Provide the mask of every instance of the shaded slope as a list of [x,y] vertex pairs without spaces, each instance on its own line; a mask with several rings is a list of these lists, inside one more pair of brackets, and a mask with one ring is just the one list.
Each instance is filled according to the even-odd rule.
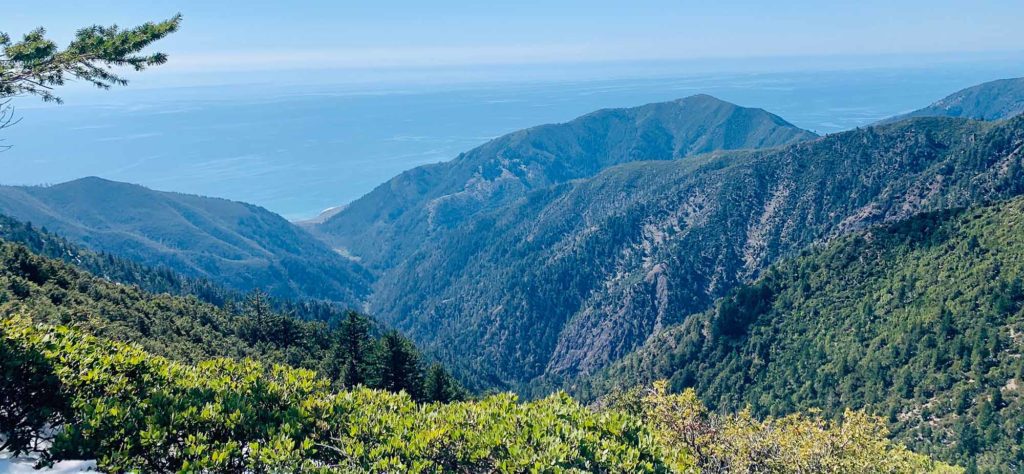
[[419,167],[401,174],[350,205],[315,228],[332,245],[345,248],[374,268],[389,268],[412,252],[432,234],[458,226],[476,212],[510,202],[531,190],[590,176],[610,166],[640,160],[669,160],[715,150],[774,147],[813,138],[815,134],[798,128],[763,110],[740,107],[705,95],[699,95],[670,102],[651,104],[635,108],[600,110],[564,124],[544,125],[508,134],[461,155],[449,162]]
[[151,190],[140,186],[93,178],[85,178],[51,187],[0,187],[0,212],[48,228],[95,250],[121,255],[150,266],[166,266],[187,276],[212,279],[230,287],[245,290],[262,288],[278,296],[327,299],[356,304],[367,293],[370,275],[356,264],[335,253],[304,231],[277,215],[257,206],[227,200]]
[[[94,276],[63,262],[34,254],[22,245],[0,240],[0,316],[17,314],[27,316],[40,323],[69,325],[102,338],[137,344],[151,352],[186,362],[194,362],[216,357],[251,358],[319,369],[327,360],[333,342],[327,336],[327,326],[320,322],[303,322],[279,313],[264,314],[264,320],[258,322],[245,314],[240,307],[218,307],[191,297],[147,293],[136,286],[119,284]],[[274,334],[274,339],[257,337],[266,333]]]
[[[0,215],[0,239],[25,246],[29,251],[41,257],[58,260],[72,265],[102,279],[126,285],[133,285],[151,294],[163,294],[194,297],[200,301],[221,308],[243,303],[250,295],[242,291],[225,287],[211,280],[186,277],[166,267],[153,268],[112,254],[94,252],[35,226],[21,222],[4,215]],[[326,301],[288,299],[267,297],[266,302],[277,311],[305,321],[318,321],[334,325],[345,317],[349,308],[343,304]]]
[[381,275],[370,304],[375,315],[405,331],[426,348],[492,384],[519,384],[538,376],[555,377],[592,372],[625,355],[654,332],[706,307],[736,285],[753,278],[777,259],[812,244],[871,224],[904,219],[918,212],[1024,193],[1020,148],[1024,140],[1024,118],[996,124],[952,119],[920,119],[892,125],[851,131],[775,150],[725,153],[678,161],[634,163],[611,168],[592,178],[539,190],[503,209],[480,214],[457,230],[425,244],[399,267]]

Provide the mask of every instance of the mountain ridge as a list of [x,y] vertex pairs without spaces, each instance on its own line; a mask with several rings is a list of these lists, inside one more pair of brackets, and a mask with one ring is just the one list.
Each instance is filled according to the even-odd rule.
[[96,250],[124,256],[152,266],[166,266],[187,276],[220,280],[223,284],[241,290],[263,288],[278,296],[336,300],[355,306],[365,297],[372,276],[357,264],[332,251],[306,232],[279,216],[258,206],[224,199],[153,190],[137,185],[90,177],[46,187],[0,186],[0,213],[47,228]]
[[427,243],[390,274],[380,274],[369,306],[378,317],[412,336],[421,346],[499,386],[520,386],[536,376],[592,372],[626,354],[657,328],[704,307],[736,285],[754,278],[775,260],[814,243],[879,222],[899,220],[923,211],[1024,193],[1020,148],[1024,140],[1024,118],[995,123],[945,118],[921,118],[885,126],[855,130],[771,150],[719,152],[684,160],[629,163],[607,169],[593,177],[538,190],[506,207],[477,215],[460,229]]
[[666,378],[675,390],[693,387],[705,402],[721,411],[749,407],[756,416],[819,409],[829,417],[849,408],[866,408],[887,419],[897,439],[963,465],[974,463],[985,472],[1015,472],[1024,466],[1018,427],[1024,419],[1024,367],[1020,332],[1024,324],[1024,196],[988,205],[921,214],[904,221],[868,228],[775,264],[760,279],[730,292],[712,308],[693,315],[652,335],[638,350],[595,375],[570,382],[572,389],[586,398],[614,392],[616,388]]
[[988,121],[1008,119],[1024,112],[1024,78],[1011,78],[991,81],[966,88],[956,92],[924,108],[883,120],[879,123],[891,123],[901,120],[914,117],[936,117],[940,116],[965,118]]
[[[389,267],[411,252],[434,231],[452,228],[477,212],[512,202],[531,190],[590,176],[609,166],[644,159],[674,159],[723,148],[751,148],[776,146],[817,137],[813,133],[796,127],[777,116],[761,109],[745,108],[703,94],[668,102],[654,103],[632,108],[599,110],[565,123],[542,125],[506,134],[444,163],[423,166],[404,172],[380,186],[313,229],[334,247],[343,247],[376,269]],[[381,248],[380,242],[389,242],[389,248]]]

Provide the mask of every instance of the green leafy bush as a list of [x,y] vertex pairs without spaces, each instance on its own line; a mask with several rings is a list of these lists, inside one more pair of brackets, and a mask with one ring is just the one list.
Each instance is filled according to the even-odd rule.
[[[114,472],[214,471],[219,472],[622,472],[696,472],[706,447],[677,441],[689,432],[672,421],[691,412],[708,413],[691,394],[687,410],[677,410],[661,387],[656,398],[644,398],[637,412],[618,408],[593,411],[562,393],[524,404],[511,394],[498,394],[474,401],[418,404],[407,394],[364,389],[336,392],[312,371],[248,360],[215,359],[188,365],[148,354],[138,347],[99,339],[68,328],[34,324],[23,316],[0,320],[0,353],[4,358],[0,397],[17,410],[30,410],[37,414],[13,425],[5,420],[0,437],[9,440],[14,432],[24,447],[53,434],[52,446],[42,452],[43,463],[71,458],[95,457],[101,469]],[[885,455],[886,472],[916,472],[943,467],[886,440],[884,430],[866,429],[850,435],[849,424],[835,425],[804,418],[759,422],[744,414],[709,441],[712,452],[724,452],[753,445],[750,440],[778,425],[795,425],[797,433],[809,426],[818,429],[811,435],[834,440],[844,448],[832,454],[831,472],[866,472],[858,468],[883,464],[875,457]],[[803,436],[795,444],[780,437],[780,449],[747,461],[750,472],[797,472],[799,466],[786,461],[793,449],[816,445],[818,438]]]
[[[104,470],[154,472],[207,470],[265,472],[300,468],[307,470],[377,472],[525,472],[535,468],[553,472],[668,472],[668,466],[652,436],[637,419],[618,413],[594,413],[563,395],[521,405],[512,394],[495,395],[479,401],[444,404],[418,404],[407,394],[361,389],[337,393],[311,371],[245,360],[215,359],[188,366],[146,353],[137,347],[104,341],[66,328],[36,327],[24,318],[8,318],[1,323],[0,351],[40,362],[39,367],[50,367],[58,383],[42,387],[54,407],[67,405],[63,418],[39,416],[16,429],[43,437],[52,423],[62,423],[46,461],[94,455]],[[5,373],[4,396],[19,406],[31,401],[22,388],[36,385],[37,376],[19,380]],[[5,372],[18,372],[18,367],[4,363]]]
[[707,409],[691,388],[678,394],[669,394],[667,381],[658,381],[648,390],[634,389],[609,398],[605,403],[636,414],[647,423],[663,445],[670,451],[686,453],[703,474],[740,472],[869,473],[957,473],[963,470],[938,463],[925,456],[910,452],[904,446],[890,441],[884,421],[860,411],[847,410],[840,419],[832,420],[796,413],[780,418],[755,419],[747,409],[736,414],[720,415]]

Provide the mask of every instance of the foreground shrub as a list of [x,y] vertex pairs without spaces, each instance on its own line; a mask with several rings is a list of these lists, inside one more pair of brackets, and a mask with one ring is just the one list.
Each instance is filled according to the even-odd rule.
[[[3,426],[3,436],[18,432],[22,440],[47,438],[47,425],[60,424],[51,448],[42,453],[46,462],[77,457],[95,457],[101,470],[162,472],[177,471],[275,472],[280,471],[433,472],[669,472],[669,466],[651,434],[636,418],[619,413],[594,413],[563,394],[535,402],[520,404],[514,395],[502,394],[476,401],[445,404],[418,404],[407,395],[364,389],[335,393],[311,371],[253,362],[219,359],[191,366],[150,355],[135,347],[100,340],[68,329],[31,325],[27,320],[14,318],[0,321],[0,354],[4,354],[5,384],[0,391],[15,406],[31,407],[41,414],[14,427]],[[15,358],[38,360],[53,383],[37,384],[37,376],[22,378],[17,364],[7,364]],[[38,410],[34,401],[43,391],[53,409]],[[62,418],[46,417],[50,413],[62,413]]]
[[1,399],[10,406],[0,408],[0,437],[17,451],[40,450],[42,463],[74,458],[95,458],[101,469],[114,472],[410,472],[414,473],[545,472],[938,472],[946,468],[889,441],[881,423],[854,411],[841,422],[827,422],[799,415],[759,422],[746,414],[723,418],[709,413],[691,392],[670,396],[662,383],[646,394],[633,390],[612,408],[594,411],[560,393],[538,401],[522,403],[513,394],[500,394],[474,401],[422,404],[405,394],[365,389],[336,392],[312,371],[245,360],[216,359],[190,366],[149,354],[137,347],[106,341],[64,327],[36,326],[23,317],[0,320]]
[[936,462],[925,456],[910,452],[902,445],[891,441],[884,420],[870,416],[861,411],[847,410],[842,419],[830,421],[818,417],[797,414],[757,421],[747,410],[734,415],[718,415],[708,410],[691,388],[677,395],[668,393],[666,381],[658,381],[648,390],[635,389],[609,398],[606,403],[611,407],[633,413],[644,420],[667,450],[689,454],[702,473],[750,472],[765,473],[926,473],[957,473],[963,470]]

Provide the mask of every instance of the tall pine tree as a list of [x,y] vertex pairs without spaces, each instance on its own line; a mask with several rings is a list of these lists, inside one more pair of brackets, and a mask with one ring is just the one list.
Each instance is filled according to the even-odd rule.
[[396,331],[392,330],[381,337],[378,343],[375,365],[375,387],[395,392],[404,391],[417,400],[421,399],[423,387],[422,369],[420,363],[420,358],[416,349],[411,342]]
[[344,387],[348,388],[367,384],[367,379],[370,363],[370,354],[373,342],[369,334],[370,324],[367,318],[353,311],[349,311],[339,325],[335,361],[338,366],[336,378]]
[[464,399],[464,393],[462,388],[454,378],[439,364],[435,363],[429,367],[424,383],[424,387],[423,400],[429,402],[436,402],[447,403]]

